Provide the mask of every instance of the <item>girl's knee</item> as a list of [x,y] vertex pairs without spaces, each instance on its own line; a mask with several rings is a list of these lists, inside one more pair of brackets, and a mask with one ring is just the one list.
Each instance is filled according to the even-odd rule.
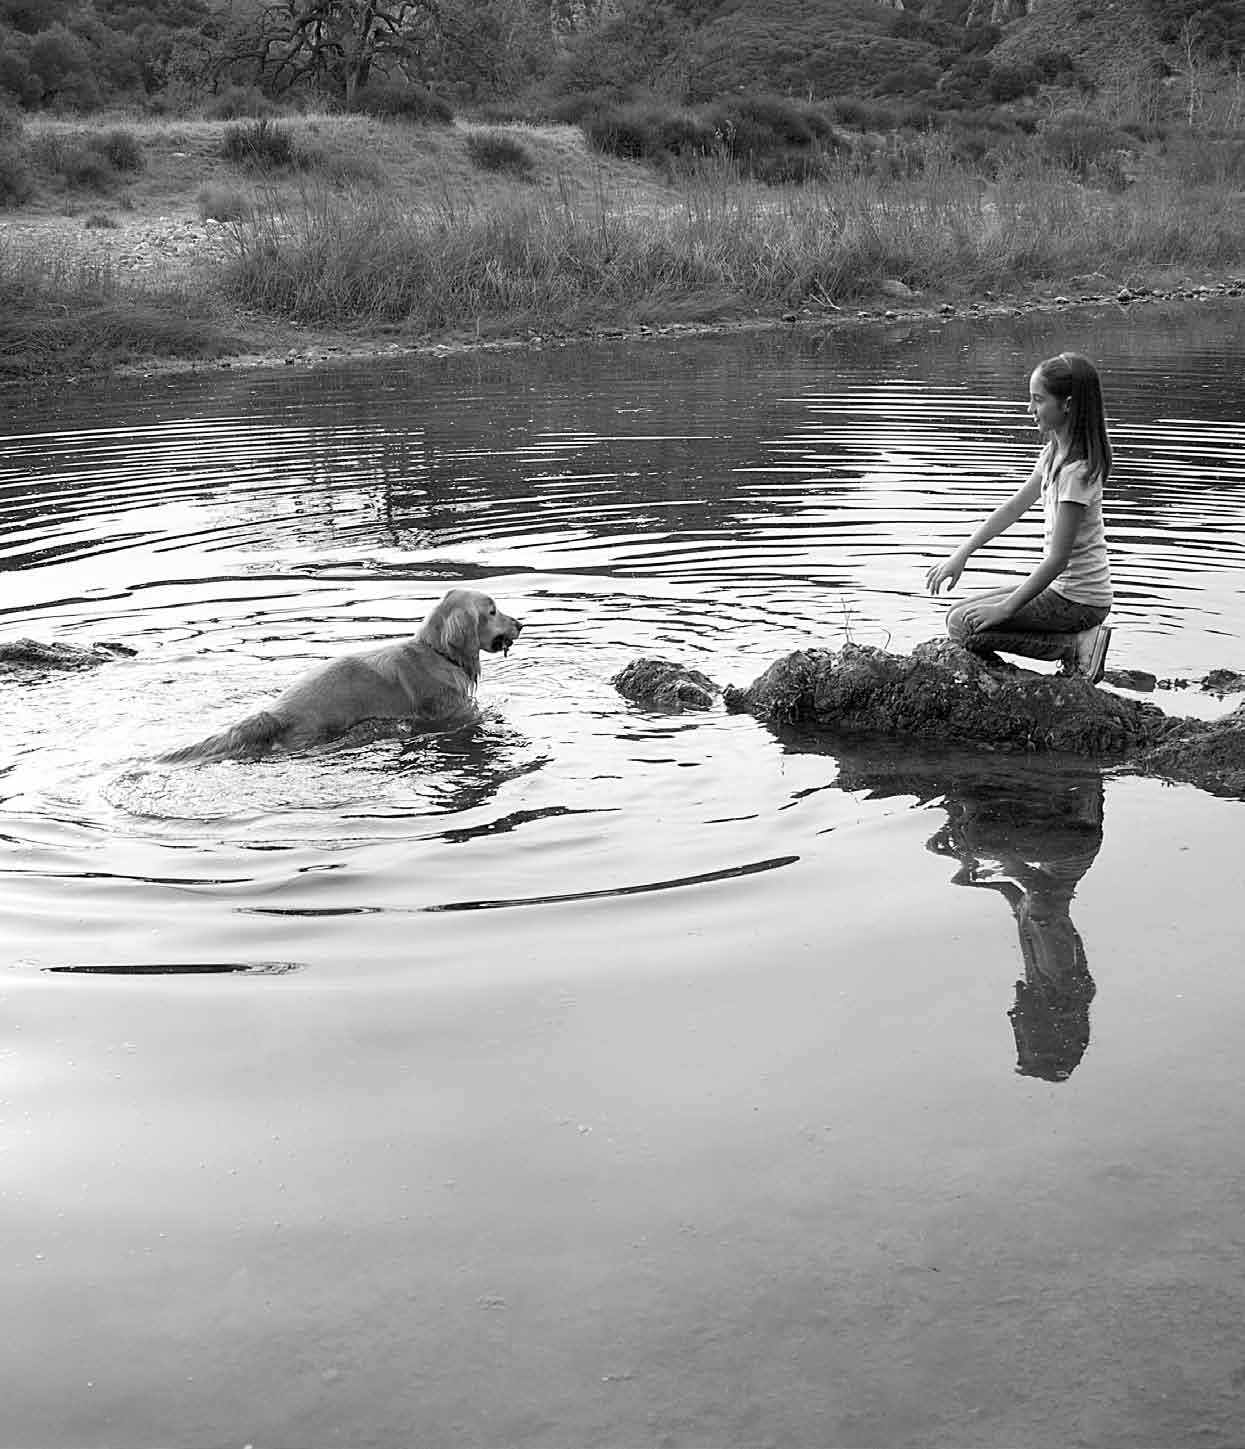
[[972,631],[965,621],[963,605],[956,605],[948,610],[946,617],[946,629],[948,637],[957,644],[963,646]]

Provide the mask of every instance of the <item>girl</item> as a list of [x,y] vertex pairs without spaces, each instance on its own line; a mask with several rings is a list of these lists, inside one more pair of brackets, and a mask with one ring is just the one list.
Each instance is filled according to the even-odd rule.
[[1102,493],[1113,462],[1098,375],[1092,364],[1080,354],[1065,352],[1040,363],[1031,376],[1029,411],[1046,443],[1028,480],[1008,501],[999,506],[948,559],[928,570],[927,585],[932,594],[957,581],[970,555],[1008,528],[1041,496],[1044,510],[1044,557],[1019,584],[980,593],[949,609],[946,626],[951,639],[985,660],[998,663],[997,650],[1061,663],[1064,672],[1082,674],[1095,684],[1102,676],[1111,631],[1104,623],[1113,599],[1102,517]]

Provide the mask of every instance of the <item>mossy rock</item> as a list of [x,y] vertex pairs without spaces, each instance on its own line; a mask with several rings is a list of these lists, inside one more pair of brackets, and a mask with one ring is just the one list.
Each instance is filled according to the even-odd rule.
[[1124,698],[1097,688],[1084,679],[988,665],[944,638],[920,645],[909,655],[894,655],[873,647],[848,644],[839,650],[799,650],[778,660],[747,687],[721,689],[703,674],[668,660],[641,658],[615,676],[614,685],[628,698],[653,708],[707,708],[720,694],[728,710],[746,712],[779,728],[793,726],[836,740],[907,742],[924,750],[951,748],[1073,757],[1193,785],[1216,794],[1245,799],[1245,704],[1217,723],[1168,716],[1150,702]]
[[726,689],[726,707],[778,722],[1004,750],[1065,752],[1087,757],[1121,757],[1163,741],[1182,726],[1149,702],[1125,699],[1098,689],[1082,677],[1041,674],[1013,667],[994,668],[945,639],[920,645],[909,655],[894,655],[873,647],[849,644],[838,651],[803,650],[780,659],[746,689]]
[[635,659],[610,681],[624,697],[644,707],[679,712],[686,710],[706,710],[712,708],[722,693],[720,687],[701,672],[655,657]]
[[9,641],[0,641],[0,673],[13,674],[81,670],[133,655],[137,652],[128,646],[114,643],[101,643],[83,647],[61,643],[46,643],[27,638]]

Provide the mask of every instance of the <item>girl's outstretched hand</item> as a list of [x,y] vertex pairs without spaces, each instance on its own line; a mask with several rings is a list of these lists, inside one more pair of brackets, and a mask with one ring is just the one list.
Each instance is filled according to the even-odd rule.
[[954,555],[934,566],[927,572],[926,581],[929,592],[936,595],[944,583],[953,588],[964,569],[964,562]]

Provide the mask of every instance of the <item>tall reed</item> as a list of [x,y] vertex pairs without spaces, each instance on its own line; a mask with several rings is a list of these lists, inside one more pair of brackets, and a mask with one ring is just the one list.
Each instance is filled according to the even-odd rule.
[[211,299],[188,286],[137,286],[106,252],[85,255],[70,248],[24,244],[4,235],[0,240],[0,380],[56,374],[139,358],[209,358],[235,349],[236,342],[214,317]]
[[840,303],[872,295],[882,279],[899,278],[915,288],[950,295],[1059,281],[1084,270],[1126,275],[1150,265],[1220,266],[1241,258],[1240,203],[1227,195],[1155,180],[1114,196],[1080,187],[1057,175],[1022,174],[986,186],[949,163],[903,183],[853,175],[849,169],[815,186],[765,187],[706,171],[685,182],[677,204],[641,209],[614,204],[602,191],[582,205],[569,193],[536,196],[516,190],[507,202],[480,210],[449,196],[416,210],[387,196],[341,198],[321,191],[292,213],[271,205],[237,227],[238,254],[228,270],[227,288],[245,305],[310,323],[403,322],[429,333],[489,321],[565,327],[596,318],[643,320],[662,315],[795,305],[808,299]]

